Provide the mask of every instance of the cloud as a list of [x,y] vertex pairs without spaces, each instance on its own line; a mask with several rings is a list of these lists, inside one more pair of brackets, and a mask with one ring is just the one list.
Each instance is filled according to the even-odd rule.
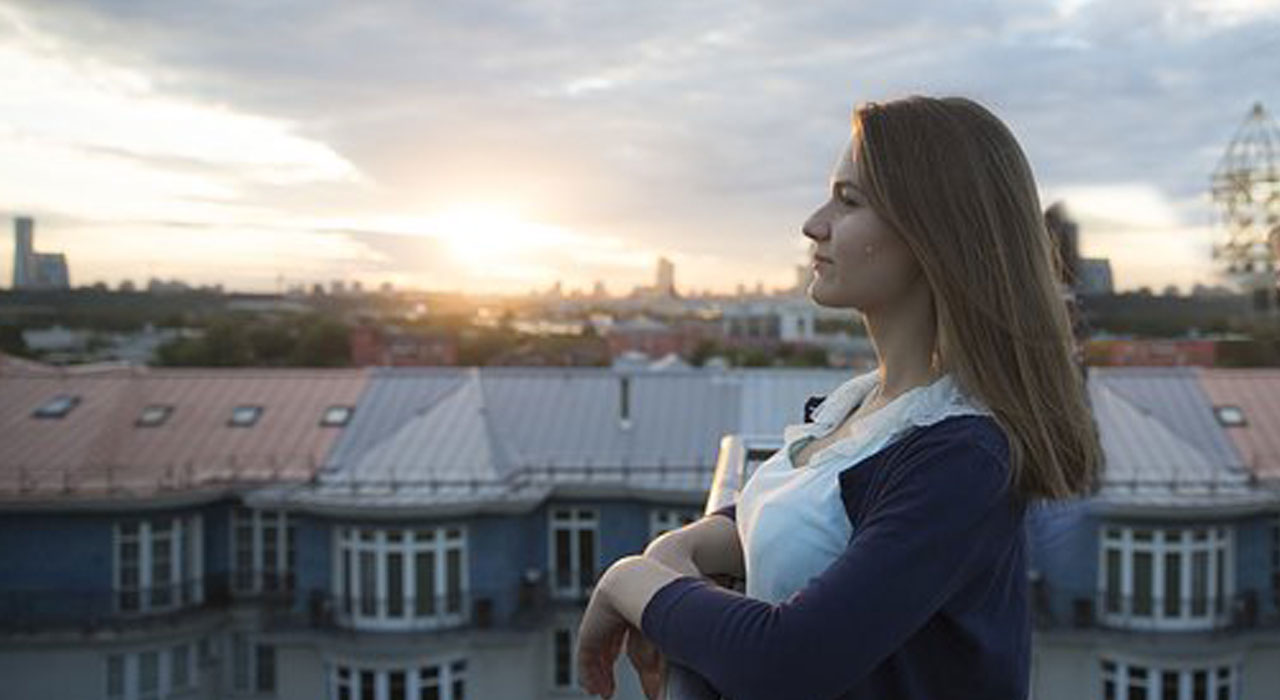
[[[912,93],[968,94],[991,106],[1019,136],[1044,191],[1070,192],[1086,210],[1114,200],[1083,227],[1194,228],[1209,220],[1208,173],[1253,100],[1277,102],[1280,8],[1276,2],[1177,0],[928,3],[918,0],[870,3],[682,2],[620,3],[449,1],[426,3],[174,3],[163,0],[35,1],[0,4],[0,47],[39,62],[58,80],[30,81],[7,99],[33,116],[0,119],[0,162],[20,162],[35,175],[11,201],[51,214],[122,216],[308,229],[313,221],[365,222],[428,219],[467,201],[519,209],[528,222],[572,235],[575,265],[533,249],[525,262],[528,275],[559,275],[584,286],[597,276],[645,284],[659,253],[676,259],[683,279],[726,290],[739,281],[789,284],[805,247],[798,227],[821,197],[832,158],[847,136],[849,111],[857,102]],[[422,264],[401,273],[440,279],[452,273]],[[209,137],[193,141],[171,126],[180,119]],[[1206,261],[1188,258],[1182,262],[1203,272]],[[1097,240],[1128,241],[1099,229]],[[4,75],[15,60],[1,53]],[[100,113],[102,130],[84,116]]]

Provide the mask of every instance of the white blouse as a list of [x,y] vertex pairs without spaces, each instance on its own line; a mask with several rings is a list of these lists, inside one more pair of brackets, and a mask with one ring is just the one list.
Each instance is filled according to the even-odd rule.
[[888,445],[911,426],[928,425],[949,416],[967,414],[991,415],[991,411],[979,400],[961,392],[949,372],[927,385],[911,388],[869,414],[853,420],[846,435],[811,455],[804,467],[793,467],[792,457],[804,442],[827,435],[873,390],[880,378],[875,369],[850,379],[831,391],[813,412],[813,422],[784,426],[784,446],[754,469],[738,496],[735,518],[744,553],[747,596],[777,603],[785,600],[828,567],[847,546],[853,530],[841,497],[838,473]]

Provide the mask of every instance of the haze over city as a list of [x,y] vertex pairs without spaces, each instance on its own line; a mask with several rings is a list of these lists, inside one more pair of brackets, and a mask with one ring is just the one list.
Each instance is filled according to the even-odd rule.
[[[994,2],[953,4],[915,13],[909,3],[662,3],[639,15],[618,4],[528,8],[495,2],[365,5],[317,1],[302,7],[154,2],[39,2],[0,3],[0,214],[34,216],[41,247],[67,253],[74,285],[163,277],[250,291],[338,279],[413,288],[519,293],[555,284],[589,290],[598,279],[614,294],[649,281],[659,256],[675,262],[680,290],[732,291],[738,284],[790,287],[808,249],[798,227],[825,194],[826,180],[856,103],[914,93],[969,95],[987,104],[1015,130],[1039,179],[1043,206],[1062,199],[1080,225],[1082,255],[1110,258],[1117,290],[1218,283],[1208,251],[1217,234],[1208,177],[1250,104],[1278,104],[1275,55],[1280,45],[1280,2]],[[0,281],[9,284],[11,259],[0,255]],[[12,250],[8,224],[0,248]]]

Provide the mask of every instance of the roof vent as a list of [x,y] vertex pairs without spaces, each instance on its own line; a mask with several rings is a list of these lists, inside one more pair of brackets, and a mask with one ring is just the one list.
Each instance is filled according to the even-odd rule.
[[620,390],[619,394],[620,404],[619,408],[620,412],[620,427],[625,430],[629,430],[631,426],[630,409],[630,377],[623,374],[620,378]]

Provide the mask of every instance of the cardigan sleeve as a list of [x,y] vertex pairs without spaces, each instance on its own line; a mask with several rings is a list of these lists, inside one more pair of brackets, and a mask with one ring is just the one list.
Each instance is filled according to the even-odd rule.
[[713,515],[718,514],[723,515],[735,521],[736,523],[736,501],[711,512],[707,515]]
[[736,700],[785,697],[832,698],[863,680],[931,618],[960,586],[996,561],[1021,528],[1020,510],[1012,506],[1006,485],[1007,451],[998,452],[967,435],[924,433],[887,464],[884,486],[844,550],[829,567],[778,605],[750,597],[700,578],[684,575],[663,585],[651,597],[642,611],[641,629],[668,658],[698,672],[721,693]]

